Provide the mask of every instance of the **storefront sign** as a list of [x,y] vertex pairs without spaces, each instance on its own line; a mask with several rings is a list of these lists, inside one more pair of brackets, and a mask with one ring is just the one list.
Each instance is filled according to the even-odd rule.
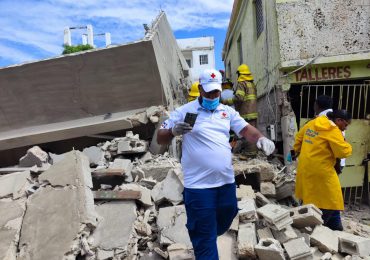
[[351,77],[351,68],[348,64],[347,66],[327,67],[304,68],[300,70],[295,72],[295,81],[297,82],[318,81],[329,80],[342,79],[346,79]]

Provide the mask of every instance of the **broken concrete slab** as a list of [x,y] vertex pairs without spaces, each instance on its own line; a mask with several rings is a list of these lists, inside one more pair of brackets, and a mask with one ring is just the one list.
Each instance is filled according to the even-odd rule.
[[235,175],[236,176],[240,174],[243,174],[258,173],[259,179],[261,181],[272,181],[275,176],[275,171],[273,165],[265,161],[258,159],[251,159],[253,160],[243,161],[238,161],[233,164]]
[[181,168],[174,168],[169,171],[165,179],[161,182],[156,184],[151,192],[151,195],[155,203],[158,204],[165,200],[169,201],[175,206],[183,201],[183,197],[182,193],[184,189],[183,182],[183,177]]
[[258,218],[256,210],[255,200],[253,199],[244,199],[238,202],[239,214],[239,219],[241,223],[253,222],[257,220]]
[[191,260],[195,259],[195,257],[193,251],[188,248],[187,247],[186,245],[178,243],[175,243],[170,245],[167,247],[168,257],[169,255],[169,260]]
[[104,151],[99,147],[95,146],[91,146],[84,149],[83,148],[83,153],[87,156],[89,160],[90,166],[102,166],[106,164],[105,155],[105,151]]
[[307,257],[312,257],[312,253],[309,246],[305,243],[304,238],[297,238],[284,243],[283,245],[289,257],[289,259],[293,260],[306,258]]
[[222,235],[217,237],[217,245],[219,257],[220,260],[236,260],[238,259],[237,254],[237,250],[236,235],[232,232],[227,232]]
[[129,184],[124,184],[120,186],[119,185],[119,190],[126,191],[137,191],[141,193],[141,197],[137,200],[140,202],[146,207],[149,207],[153,205],[151,197],[151,190],[147,189],[147,188],[137,184],[133,183],[131,185],[131,183]]
[[136,219],[136,205],[134,201],[113,201],[102,204],[96,206],[96,210],[99,216],[98,219],[98,224],[92,235],[93,241],[93,246],[100,249],[107,250],[112,250],[118,248],[122,249],[126,249],[128,245],[130,237],[132,236],[133,226]]
[[256,197],[255,193],[252,187],[253,186],[247,185],[239,185],[239,186],[236,191],[237,199],[240,200],[248,198],[255,199]]
[[113,161],[113,162],[109,167],[109,169],[114,170],[121,170],[124,174],[126,177],[126,179],[124,179],[128,182],[132,182],[133,180],[132,174],[131,173],[133,166],[131,160],[127,159],[122,159],[118,158]]
[[47,182],[54,186],[65,186],[69,185],[74,186],[85,186],[92,189],[92,184],[91,173],[88,158],[82,153],[78,151],[72,151],[65,154],[65,158],[58,163],[53,165],[50,169],[42,173],[39,177],[39,182]]
[[157,224],[160,230],[160,245],[167,245],[175,243],[180,243],[185,244],[188,248],[192,248],[192,244],[191,242],[185,225],[187,220],[186,215],[185,208],[184,204],[179,206],[160,208],[157,219]]
[[309,226],[314,226],[323,224],[322,215],[322,211],[312,204],[308,204],[302,206],[290,209],[290,216],[291,216],[293,220],[293,224],[292,225],[297,228],[303,228]]
[[370,238],[366,238],[348,233],[344,232],[336,231],[337,236],[338,234],[339,240],[339,251],[343,253],[347,253],[353,255],[358,255],[362,257],[366,257],[370,256]]
[[261,215],[266,221],[269,226],[277,230],[281,230],[289,225],[293,223],[293,221],[288,210],[281,207],[281,206],[273,204],[268,204],[258,209],[257,210],[258,215]]
[[1,176],[0,177],[0,198],[5,197],[12,195],[13,199],[17,199],[21,197],[26,195],[26,190],[29,185],[30,185],[30,181],[29,181],[31,177],[29,171],[26,171],[22,172],[18,172]]
[[148,142],[143,140],[138,139],[135,137],[126,135],[126,137],[119,141],[117,145],[117,154],[128,154],[145,153],[148,149]]
[[270,228],[268,227],[263,227],[265,228],[257,229],[257,233],[259,240],[263,239],[267,239],[269,238],[274,239],[274,237]]
[[316,226],[311,235],[311,243],[319,248],[320,251],[326,253],[324,252],[337,253],[338,251],[338,247],[339,243],[338,236],[335,231],[334,231],[327,227],[321,225],[317,225],[319,226]]
[[282,244],[287,242],[298,237],[296,233],[293,228],[289,225],[288,226],[281,230],[280,231],[272,229],[272,233],[275,239],[277,240]]
[[263,195],[267,197],[275,197],[276,195],[275,185],[271,182],[263,182],[261,183],[260,184],[260,190]]
[[254,249],[254,248],[257,243],[256,231],[255,224],[253,223],[244,223],[246,224],[241,224],[239,227],[238,237],[237,242],[238,240],[238,256],[243,259],[246,258],[254,258],[256,257],[256,253]]
[[293,180],[289,181],[286,181],[282,183],[275,184],[275,188],[276,192],[275,198],[278,200],[280,200],[294,195],[295,187],[295,181]]
[[21,256],[26,259],[30,257],[34,259],[59,259],[68,255],[73,257],[79,254],[79,249],[75,246],[81,236],[81,231],[89,234],[96,224],[96,213],[94,207],[94,202],[92,193],[90,189],[92,186],[89,164],[87,157],[80,152],[76,151],[72,151],[66,155],[64,160],[52,166],[51,168],[40,175],[39,179],[53,185],[39,188],[27,201],[27,209],[23,221],[20,239],[21,250]]
[[19,159],[19,166],[22,167],[31,167],[35,165],[39,167],[41,167],[43,164],[48,162],[48,154],[42,150],[39,146],[35,146],[29,149],[28,148],[26,155]]
[[[143,175],[140,179],[142,178],[146,178],[151,177],[157,181],[163,181],[166,177],[169,170],[175,167],[181,167],[181,166],[177,160],[173,158],[166,158],[166,159],[155,161],[157,160],[154,160],[139,167],[136,168],[138,168],[142,171]],[[135,179],[136,175],[134,171],[131,173],[133,174],[133,178]]]
[[62,154],[56,154],[49,152],[48,155],[49,153],[50,162],[51,164],[55,164],[64,159],[65,154],[64,153]]
[[8,199],[0,200],[0,210],[1,214],[0,221],[0,259],[4,259],[15,260],[18,248],[19,235],[21,228],[23,215],[25,211],[25,200],[20,199],[15,201]]
[[255,250],[259,260],[273,260],[271,259],[278,260],[285,260],[284,251],[280,244],[277,240],[269,238],[264,238],[266,239],[261,239],[257,245],[255,246]]

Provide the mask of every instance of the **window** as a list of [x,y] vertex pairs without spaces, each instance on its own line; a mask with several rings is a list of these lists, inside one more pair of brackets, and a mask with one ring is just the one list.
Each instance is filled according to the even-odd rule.
[[243,64],[243,57],[242,44],[242,40],[241,33],[237,41],[237,46],[239,58],[239,64]]
[[200,65],[208,64],[208,55],[201,55],[199,56],[200,60]]
[[192,67],[191,59],[186,59],[187,65],[188,63],[189,68],[193,68]]
[[262,0],[255,0],[255,4],[256,18],[256,25],[257,39],[263,31],[264,29],[263,11],[263,9]]

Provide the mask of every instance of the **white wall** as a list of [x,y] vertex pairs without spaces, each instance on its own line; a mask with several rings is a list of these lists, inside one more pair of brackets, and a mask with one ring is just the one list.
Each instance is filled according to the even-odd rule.
[[[199,76],[202,71],[206,69],[214,69],[215,67],[215,56],[213,48],[212,50],[207,50],[193,51],[192,54],[192,66],[190,70],[190,77],[192,82],[197,81],[199,80]],[[202,55],[208,55],[208,64],[206,64],[200,65],[200,60],[199,56]]]

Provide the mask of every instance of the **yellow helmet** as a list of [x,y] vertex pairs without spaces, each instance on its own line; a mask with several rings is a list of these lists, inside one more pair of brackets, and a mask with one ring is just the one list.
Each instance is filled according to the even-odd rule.
[[199,81],[197,81],[193,83],[190,89],[189,96],[193,97],[197,97],[200,96],[199,90],[198,85],[199,87]]
[[249,68],[246,64],[242,64],[238,67],[237,71],[239,72],[239,74],[251,75],[251,72]]

